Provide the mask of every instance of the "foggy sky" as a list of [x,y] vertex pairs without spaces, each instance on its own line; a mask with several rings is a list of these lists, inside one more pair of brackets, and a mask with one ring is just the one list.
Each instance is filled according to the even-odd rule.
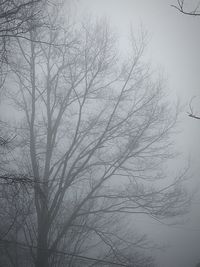
[[[175,104],[177,97],[185,106],[180,120],[179,131],[176,136],[176,149],[182,153],[181,159],[186,159],[191,158],[191,169],[192,177],[190,180],[191,185],[196,187],[200,185],[199,175],[200,149],[200,122],[186,116],[189,109],[188,104],[193,96],[197,96],[193,103],[196,111],[200,113],[200,55],[199,51],[200,43],[200,17],[193,17],[183,15],[170,6],[177,1],[169,0],[77,0],[75,14],[80,14],[84,17],[91,15],[99,18],[103,16],[107,18],[111,25],[117,32],[121,42],[122,50],[127,48],[127,40],[131,24],[134,31],[137,31],[141,25],[148,32],[149,40],[148,48],[146,58],[150,60],[154,69],[163,73],[167,81],[167,89],[171,97],[170,101]],[[148,229],[146,229],[147,222],[141,218],[139,220],[140,230],[143,226],[143,231],[147,232],[152,239],[169,241],[172,247],[165,252],[158,252],[161,266],[166,267],[192,266],[200,257],[200,231],[179,230],[163,226],[148,222]],[[193,210],[188,216],[191,222],[194,221],[195,227],[199,225],[200,230],[200,222],[198,214],[200,210],[198,202],[197,205],[193,205]],[[178,169],[183,167],[184,163],[179,163]],[[175,167],[177,163],[172,163],[172,167]],[[196,2],[189,0],[190,4]]]

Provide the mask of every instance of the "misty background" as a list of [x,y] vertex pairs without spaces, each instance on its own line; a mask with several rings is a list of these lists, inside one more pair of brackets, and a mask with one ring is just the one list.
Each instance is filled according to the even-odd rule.
[[[177,1],[153,0],[149,1],[141,0],[128,0],[124,1],[120,0],[81,0],[76,2],[76,7],[74,11],[75,15],[87,16],[104,17],[108,20],[117,32],[121,45],[120,49],[124,52],[128,49],[128,40],[131,28],[136,34],[141,27],[147,32],[148,40],[147,50],[145,54],[147,62],[150,62],[156,72],[160,72],[164,77],[166,84],[166,89],[169,93],[170,101],[174,104],[178,98],[183,106],[181,115],[179,121],[179,132],[174,136],[175,140],[175,149],[181,152],[178,161],[174,160],[171,163],[171,168],[176,170],[184,166],[189,158],[191,175],[189,181],[191,188],[200,188],[200,182],[199,178],[200,172],[199,164],[200,160],[200,122],[189,118],[187,112],[190,112],[189,104],[193,96],[197,96],[192,101],[195,113],[200,114],[200,77],[199,73],[200,67],[200,55],[199,51],[200,43],[200,18],[183,15],[171,6]],[[200,260],[200,193],[196,193],[192,206],[190,214],[186,216],[187,223],[180,227],[172,227],[162,226],[155,222],[140,218],[136,224],[141,229],[154,239],[158,241],[163,240],[172,247],[164,251],[157,252],[158,259],[160,257],[161,266],[193,266]],[[186,6],[190,11],[197,3],[197,1],[187,1]]]
[[[176,4],[176,0],[77,0],[75,1],[67,1],[67,5],[65,5],[66,15],[70,14],[70,19],[75,22],[105,19],[115,33],[119,41],[119,50],[122,57],[127,55],[129,52],[130,33],[132,32],[137,38],[140,34],[141,30],[144,31],[147,37],[147,46],[142,60],[152,68],[153,77],[161,77],[163,81],[164,90],[171,105],[175,106],[178,101],[181,106],[181,111],[175,131],[171,138],[173,141],[173,149],[178,153],[177,157],[169,160],[166,166],[166,171],[169,176],[169,180],[161,182],[163,186],[189,166],[189,169],[184,182],[185,187],[189,194],[194,194],[189,210],[184,216],[175,218],[173,226],[170,221],[154,220],[144,215],[138,215],[133,217],[133,232],[146,234],[151,243],[156,245],[153,249],[147,249],[147,255],[155,257],[158,266],[167,267],[180,267],[195,266],[200,260],[200,182],[199,178],[200,172],[199,164],[200,160],[200,121],[189,117],[191,98],[194,113],[200,116],[200,55],[199,51],[200,43],[200,17],[190,16],[182,14],[171,5]],[[4,96],[0,108],[1,119],[12,121],[14,109],[10,105]],[[197,1],[190,1],[186,3],[186,9],[189,9],[196,5]]]

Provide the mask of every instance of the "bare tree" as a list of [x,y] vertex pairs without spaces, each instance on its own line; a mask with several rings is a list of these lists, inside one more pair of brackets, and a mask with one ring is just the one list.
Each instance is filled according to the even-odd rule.
[[190,3],[190,1],[181,0],[177,0],[176,3],[176,5],[172,5],[172,7],[176,8],[178,11],[186,15],[195,16],[200,16],[199,7],[200,3],[198,0],[196,6],[190,10],[186,9],[185,6],[187,6],[188,3]]
[[[195,8],[192,9],[192,11],[187,11],[185,8],[185,6],[188,2],[189,4],[189,1],[181,0],[177,0],[177,4],[176,5],[172,5],[172,7],[176,8],[177,10],[183,14],[193,16],[200,16],[199,5],[200,7],[200,2],[198,1],[195,7]],[[194,119],[200,119],[200,115],[199,117],[198,115],[194,113],[193,109],[192,102],[194,98],[193,96],[190,101],[189,107],[190,111],[188,112],[188,116]]]
[[[32,181],[26,174],[12,169],[12,171],[8,168],[12,163],[12,157],[11,153],[14,148],[14,140],[16,136],[11,130],[7,123],[0,118],[0,186],[1,192],[0,196],[1,200],[1,224],[0,239],[6,237],[18,227],[18,219],[23,217],[26,212],[20,206],[20,202],[16,195],[19,192],[21,197],[22,192],[18,189],[25,184],[31,185]],[[44,26],[40,24],[40,18],[42,7],[45,1],[41,0],[6,0],[4,1],[0,1],[0,104],[1,104],[4,86],[9,68],[9,62],[10,48],[12,41],[15,37],[24,38],[27,32],[34,28]],[[19,205],[10,205],[14,198]],[[14,212],[9,212],[10,218],[8,215],[8,208]]]
[[[38,4],[45,2],[41,0],[5,0],[0,2],[0,99],[1,97],[2,89],[5,81],[8,68],[8,59],[9,51],[10,47],[9,46],[11,39],[17,36],[23,38],[25,33],[30,30],[30,27],[35,27],[42,26],[39,23],[39,17],[41,5]],[[4,124],[0,121],[1,128],[1,132],[4,132],[0,137],[0,146],[7,144],[9,138],[5,135]]]
[[[21,186],[24,187],[24,183],[30,183],[29,178],[24,173],[14,172],[10,172],[8,166],[12,164],[11,155],[14,145],[15,136],[8,127],[8,124],[3,121],[1,116],[0,121],[0,192],[1,206],[0,221],[1,219],[0,228],[1,228],[0,235],[0,240],[1,240],[9,236],[9,240],[15,240],[17,233],[20,229],[19,224],[23,225],[23,221],[22,218],[26,217],[27,210],[22,207],[20,200],[23,200],[22,195]],[[8,65],[9,61],[11,40],[17,37],[24,38],[26,33],[32,28],[41,26],[39,22],[40,9],[41,5],[44,1],[38,0],[15,0],[6,0],[4,1],[0,1],[0,105],[1,103],[4,86],[9,69]],[[13,254],[11,249],[6,250],[7,257],[13,264],[14,254],[16,257],[16,253]],[[8,266],[8,262],[1,262],[1,265]],[[17,262],[15,262],[14,266],[18,266]],[[2,259],[3,261],[3,255],[1,252]],[[15,252],[17,251],[15,247]]]
[[200,118],[197,114],[196,116],[196,112],[194,112],[193,108],[194,110],[194,108],[192,103],[195,97],[192,97],[190,101],[189,108],[190,108],[190,112],[188,112],[188,116],[195,119],[200,119]]
[[4,69],[6,68],[5,63],[7,63],[9,50],[8,46],[10,39],[14,37],[19,36],[23,37],[24,33],[26,33],[31,27],[35,27],[39,26],[39,19],[38,21],[39,15],[39,4],[43,0],[15,0],[17,1],[11,0],[0,1],[0,68],[1,74],[0,79],[1,77],[0,87],[2,87],[4,83],[6,70]]
[[[63,17],[54,9],[53,13],[48,9],[48,28],[44,29],[30,28],[26,40],[16,39],[12,68],[13,98],[15,105],[20,111],[18,116],[23,117],[21,125],[17,130],[19,146],[16,150],[16,168],[24,169],[33,182],[33,186],[28,193],[32,203],[31,216],[27,216],[20,239],[24,239],[31,248],[36,248],[31,250],[36,267],[60,266],[53,252],[63,249],[74,255],[83,255],[93,248],[100,258],[113,257],[119,262],[127,263],[128,259],[124,251],[127,244],[135,246],[131,236],[124,238],[126,226],[122,224],[120,231],[116,220],[127,215],[144,214],[158,220],[179,215],[185,212],[185,193],[181,188],[179,183],[183,174],[166,187],[159,185],[159,179],[164,178],[160,165],[173,155],[170,150],[170,134],[174,127],[177,117],[177,110],[172,111],[165,99],[161,81],[155,81],[151,75],[148,67],[143,63],[142,58],[145,46],[145,40],[143,34],[139,43],[132,37],[132,49],[124,63],[117,53],[116,41],[107,24],[101,21],[94,24],[86,23],[79,27],[64,23]],[[110,255],[106,255],[105,250],[99,248],[99,244],[108,250]],[[70,266],[79,266],[73,263],[74,258],[70,257]],[[141,244],[140,240],[135,244]]]
[[39,2],[43,2],[40,0],[24,0],[26,1],[18,0],[15,1],[11,0],[4,0],[6,1],[1,1],[0,6],[0,30],[1,48],[2,52],[3,50],[2,56],[5,56],[6,50],[6,41],[12,37],[14,37],[22,35],[29,30],[30,30],[30,27],[36,27],[38,24],[38,16],[39,12],[38,5]]

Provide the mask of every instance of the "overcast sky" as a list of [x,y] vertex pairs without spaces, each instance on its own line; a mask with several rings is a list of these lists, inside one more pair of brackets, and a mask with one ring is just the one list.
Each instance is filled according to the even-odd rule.
[[[193,96],[197,96],[193,103],[197,112],[199,106],[199,115],[200,113],[200,18],[182,15],[170,5],[175,4],[176,0],[77,0],[77,13],[81,13],[85,16],[89,15],[101,17],[102,16],[106,17],[121,39],[122,48],[126,49],[128,34],[129,36],[130,24],[136,32],[142,24],[145,30],[147,30],[149,38],[149,43],[147,53],[147,58],[151,61],[153,68],[164,73],[164,75],[167,80],[167,88],[172,96],[170,101],[174,102],[176,97],[181,99],[182,103],[188,104]],[[156,234],[160,238],[165,238],[168,232],[168,239],[172,239],[172,249],[167,253],[161,257],[162,267],[183,266],[190,266],[191,262],[196,260],[200,254],[200,233],[188,232],[176,232],[176,237],[179,241],[172,238],[175,230],[165,230],[161,226]],[[196,185],[200,184],[199,175],[200,149],[200,121],[192,119],[187,116],[188,105],[186,105],[182,114],[180,127],[181,133],[177,135],[177,149],[182,151],[185,158],[190,155],[192,160],[193,182]],[[155,226],[151,225],[148,230],[151,236],[155,236]],[[200,212],[198,205],[195,209],[197,213]],[[188,0],[190,4],[195,3],[193,0]],[[193,249],[189,250],[190,246]]]
[[[175,3],[175,0],[87,0],[77,0],[77,8],[85,16],[91,14],[99,17],[106,16],[112,26],[116,30],[122,41],[122,45],[125,44],[130,32],[130,24],[136,32],[142,24],[145,30],[147,30],[149,38],[149,43],[147,52],[147,56],[150,60],[154,68],[163,72],[168,84],[168,90],[175,96],[181,99],[182,103],[188,103],[193,96],[198,96],[192,101],[198,112],[198,104],[200,101],[200,76],[199,72],[200,68],[200,55],[199,51],[200,43],[200,18],[197,18],[180,14],[170,5]],[[186,105],[183,118],[184,122],[182,131],[185,134],[179,138],[181,147],[184,145],[183,149],[189,153],[194,153],[196,159],[199,150],[198,143],[193,141],[198,140],[200,132],[200,123],[192,120],[185,115],[189,109]],[[191,3],[196,1],[190,0]]]

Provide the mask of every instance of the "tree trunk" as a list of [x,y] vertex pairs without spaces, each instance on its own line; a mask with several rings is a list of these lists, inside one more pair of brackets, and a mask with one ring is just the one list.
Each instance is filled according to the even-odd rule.
[[47,249],[39,249],[38,247],[37,254],[37,258],[35,267],[49,267],[48,264],[48,253]]
[[47,215],[45,211],[43,213],[38,216],[38,234],[37,251],[37,255],[35,267],[49,267],[48,260],[49,256],[48,247],[48,236]]

